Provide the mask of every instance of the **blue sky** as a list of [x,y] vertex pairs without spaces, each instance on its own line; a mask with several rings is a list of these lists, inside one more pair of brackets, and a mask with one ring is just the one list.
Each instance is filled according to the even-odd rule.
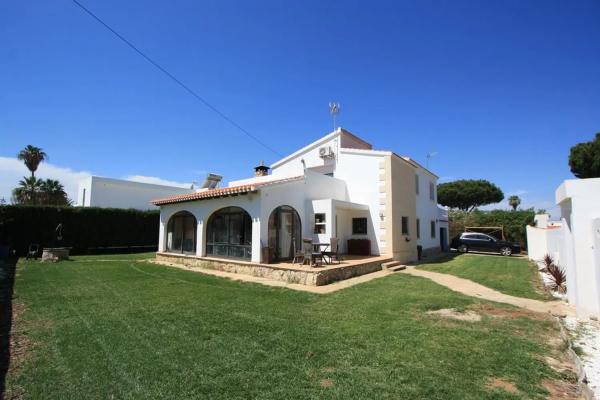
[[[496,182],[506,194],[519,193],[526,204],[550,209],[557,184],[571,176],[567,163],[569,147],[592,138],[600,128],[600,1],[413,1],[409,2],[275,1],[117,1],[79,0],[90,9],[222,111],[284,155],[331,131],[327,105],[332,99],[342,103],[339,124],[374,144],[375,148],[395,151],[424,163],[427,152],[437,151],[430,168],[444,179],[481,178]],[[279,157],[250,140],[165,77],[68,0],[47,1],[7,1],[0,4],[0,161],[0,198],[16,183],[6,164],[26,143],[40,146],[49,153],[51,166],[76,173],[83,171],[110,177],[141,175],[182,182],[202,179],[207,171],[222,173],[227,181],[248,176],[259,161],[273,162]]]

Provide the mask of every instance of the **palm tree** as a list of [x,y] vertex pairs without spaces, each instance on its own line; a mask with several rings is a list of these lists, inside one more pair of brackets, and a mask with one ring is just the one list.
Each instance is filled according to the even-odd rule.
[[47,160],[48,156],[41,148],[30,145],[27,145],[24,149],[19,152],[17,156],[18,159],[24,162],[24,163],[31,173],[31,177],[33,178],[34,174],[38,167],[41,162]]
[[518,196],[514,195],[512,197],[511,195],[508,199],[509,207],[510,205],[513,209],[513,211],[516,211],[517,207],[521,204],[521,200]]
[[69,200],[62,184],[58,180],[48,179],[44,180],[46,181],[42,181],[41,188],[42,196],[41,203],[47,205],[51,205],[62,206],[71,204]]
[[13,202],[20,204],[35,204],[37,195],[41,190],[43,182],[40,180],[32,176],[33,177],[23,177],[23,179],[19,181],[19,186],[13,190]]

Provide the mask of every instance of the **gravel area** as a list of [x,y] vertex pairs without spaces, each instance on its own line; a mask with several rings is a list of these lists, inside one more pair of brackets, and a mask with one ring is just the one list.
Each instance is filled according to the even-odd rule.
[[571,336],[574,349],[581,359],[587,378],[589,387],[593,390],[596,399],[600,400],[600,322],[592,320],[581,320],[574,317],[565,317],[563,320]]
[[[565,326],[569,332],[574,349],[580,358],[587,377],[588,385],[594,393],[596,399],[600,400],[600,322],[596,320],[586,320],[571,316],[566,316],[563,320]],[[543,262],[538,262],[538,270],[545,286],[549,289],[551,282],[550,276],[540,270],[544,267]],[[558,299],[567,300],[566,295],[551,290],[551,294]]]

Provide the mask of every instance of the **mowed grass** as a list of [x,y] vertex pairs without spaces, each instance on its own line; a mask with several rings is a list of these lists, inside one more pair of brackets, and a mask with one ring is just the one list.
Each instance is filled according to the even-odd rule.
[[[92,262],[85,260],[56,263],[20,262],[17,270],[15,303],[26,304],[13,329],[26,338],[26,356],[7,378],[9,394],[23,392],[28,399],[378,399],[505,399],[545,397],[541,381],[558,377],[542,360],[553,351],[547,338],[556,337],[558,328],[551,319],[519,316],[501,318],[484,315],[481,322],[458,321],[427,315],[426,311],[445,308],[513,311],[517,309],[465,297],[425,279],[396,274],[326,295],[315,294],[234,281],[147,263],[130,261]],[[519,391],[515,394],[486,385],[490,378],[500,378],[513,383]]]
[[503,293],[515,296],[541,300],[548,300],[548,295],[544,293],[536,267],[525,258],[519,257],[507,257],[496,255],[481,255],[461,254],[439,259],[433,262],[421,264],[418,268],[430,271],[449,274],[468,279],[497,290]]

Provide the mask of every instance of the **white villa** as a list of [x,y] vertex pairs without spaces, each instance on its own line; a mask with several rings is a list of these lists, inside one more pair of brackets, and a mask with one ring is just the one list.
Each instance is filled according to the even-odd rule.
[[447,212],[436,204],[437,176],[409,158],[390,151],[374,150],[372,145],[341,128],[302,148],[268,167],[261,165],[255,168],[255,177],[229,182],[227,187],[198,189],[193,193],[152,200],[160,209],[159,255],[231,262],[259,264],[290,261],[296,250],[301,249],[302,238],[310,238],[316,243],[328,243],[336,237],[341,253],[371,256],[383,256],[403,263],[417,260],[417,246],[421,245],[424,255],[446,250],[448,245],[448,227]]

